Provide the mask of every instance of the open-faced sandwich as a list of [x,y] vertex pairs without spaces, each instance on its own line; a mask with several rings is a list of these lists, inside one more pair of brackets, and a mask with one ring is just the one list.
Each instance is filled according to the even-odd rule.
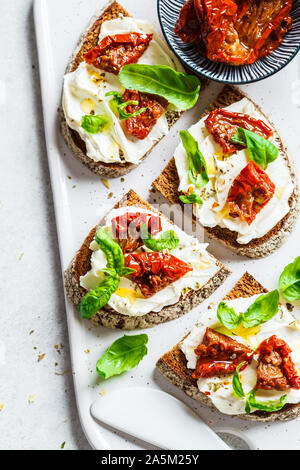
[[244,419],[260,421],[289,420],[300,416],[300,326],[289,304],[279,304],[279,290],[268,292],[246,272],[224,300],[201,315],[198,325],[178,344],[158,361],[157,366],[161,373],[170,381],[182,389],[191,397],[223,413]]
[[81,318],[91,319],[94,324],[123,329],[146,328],[178,317],[188,312],[215,291],[231,272],[206,251],[207,245],[188,235],[140,198],[132,189],[105,217],[98,225],[90,231],[65,274],[65,283],[67,295],[77,307]]
[[133,18],[116,2],[110,2],[109,6],[103,11],[95,16],[81,37],[78,45],[70,60],[64,79],[61,116],[62,133],[68,145],[76,156],[94,173],[110,177],[116,177],[126,174],[144,159],[154,146],[168,131],[184,110],[193,106],[197,100],[200,87],[200,83],[197,77],[185,74],[180,63],[155,31],[152,25],[144,21]]
[[192,203],[194,216],[210,235],[241,255],[252,257],[260,257],[268,255],[280,246],[295,225],[299,210],[299,195],[296,177],[291,161],[277,131],[257,105],[236,88],[226,86],[215,101],[205,113],[203,118],[187,131],[180,131],[181,141],[175,152],[175,156],[152,185],[172,203]]

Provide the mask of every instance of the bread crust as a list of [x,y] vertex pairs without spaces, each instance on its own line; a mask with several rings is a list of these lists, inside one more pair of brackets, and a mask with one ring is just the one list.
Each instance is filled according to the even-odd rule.
[[[183,295],[176,304],[164,307],[160,312],[150,312],[142,316],[130,316],[121,314],[108,307],[103,307],[91,320],[95,326],[102,325],[111,328],[129,330],[152,327],[163,322],[175,319],[191,310],[208,297],[222,284],[229,275],[231,271],[216,259],[219,270],[206,284],[196,291],[192,290]],[[70,265],[65,272],[65,284],[66,294],[73,304],[78,305],[87,291],[80,284],[80,276],[84,275],[90,268],[90,259],[92,252],[89,248],[89,246],[94,237],[96,229],[99,225],[103,225],[105,219],[102,219],[97,226],[91,230],[73,259]],[[157,213],[161,216],[165,217],[154,208],[144,201],[131,189],[115,207],[134,206],[142,207]]]
[[[179,347],[179,342],[177,345],[158,360],[156,366],[161,373],[167,380],[181,389],[190,397],[215,410],[219,411],[214,405],[210,397],[201,392],[198,388],[197,384],[197,380],[192,377],[192,371],[186,367],[186,359],[184,354]],[[278,420],[285,421],[297,418],[300,414],[300,403],[298,404],[287,404],[279,411],[269,413],[262,411],[257,411],[250,414],[231,415],[231,416],[245,420],[265,422],[270,422]],[[246,272],[236,284],[230,292],[225,296],[224,300],[230,300],[241,297],[249,297],[253,295],[268,292],[253,276]]]
[[[277,132],[276,141],[280,150],[284,155],[294,187],[294,191],[289,200],[290,210],[269,232],[262,237],[253,239],[248,244],[241,244],[237,242],[237,232],[233,232],[228,229],[217,226],[212,228],[204,227],[205,231],[213,238],[217,240],[228,248],[240,255],[252,258],[258,258],[268,256],[282,245],[290,233],[294,230],[299,213],[300,205],[299,188],[294,164],[287,155],[287,150],[284,146],[280,137]],[[153,183],[153,187],[158,191],[172,204],[181,203],[178,190],[179,180],[174,157],[173,157],[160,175],[156,179]],[[249,99],[264,117],[270,122],[269,119],[256,103],[236,87],[226,85],[213,103],[207,108],[202,117],[208,114],[213,110],[219,107],[225,107],[245,97]]]
[[[94,173],[100,176],[104,176],[110,178],[114,178],[122,176],[128,173],[138,165],[127,162],[121,164],[117,163],[107,163],[99,161],[97,162],[86,155],[86,145],[77,132],[69,127],[66,120],[62,106],[59,109],[59,119],[62,134],[68,146],[77,158]],[[112,1],[102,10],[97,12],[92,18],[87,27],[81,35],[77,46],[70,59],[66,69],[66,73],[73,72],[83,60],[83,56],[91,49],[97,46],[100,29],[103,22],[109,20],[116,18],[122,15],[126,17],[130,16],[122,6],[117,1]],[[181,116],[183,112],[173,111],[167,111],[166,116],[169,129]],[[158,140],[141,159],[140,163],[147,157],[159,140]]]

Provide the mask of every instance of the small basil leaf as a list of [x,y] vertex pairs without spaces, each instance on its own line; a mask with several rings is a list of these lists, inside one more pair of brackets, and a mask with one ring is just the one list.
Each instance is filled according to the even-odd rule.
[[123,268],[121,268],[118,272],[118,273],[120,277],[122,276],[124,277],[133,273],[137,271],[136,270],[131,268],[125,267]]
[[99,115],[86,115],[82,116],[81,123],[81,127],[87,132],[91,134],[95,134],[103,131],[104,127],[109,123],[109,119],[107,116],[98,114]]
[[224,302],[220,302],[218,306],[217,313],[217,317],[221,324],[222,323],[227,329],[232,330],[238,327],[241,322],[242,318],[242,316],[237,314],[233,308],[228,307],[226,303]]
[[245,410],[247,414],[249,414],[251,410],[251,408],[253,408],[264,411],[271,412],[277,411],[283,408],[287,401],[287,396],[286,394],[281,396],[279,400],[257,401],[255,397],[256,391],[254,388],[248,395],[246,402],[246,405]]
[[179,198],[184,204],[193,204],[195,203],[201,205],[203,204],[203,202],[200,196],[194,193],[190,193],[187,195],[180,195]]
[[234,373],[232,381],[232,387],[235,395],[240,398],[244,398],[246,396],[243,389],[239,376],[239,371],[244,364],[246,364],[246,362],[244,361],[238,365]]
[[195,187],[200,188],[204,187],[209,181],[207,170],[206,162],[199,148],[198,143],[188,131],[184,130],[180,131],[180,135],[185,152],[186,152],[189,164],[189,171],[188,175],[190,183],[195,185]]
[[159,238],[153,238],[151,234],[147,231],[147,224],[143,224],[141,227],[141,234],[143,242],[145,246],[153,251],[161,251],[165,249],[171,250],[175,249],[178,245],[180,240],[176,233],[172,230],[169,230],[162,233]]
[[95,240],[99,247],[105,254],[107,258],[107,264],[106,268],[110,269],[111,268],[115,269],[117,273],[121,269],[124,267],[124,256],[122,251],[119,245],[115,241],[111,239],[107,232],[101,227],[98,227],[95,234]]
[[277,289],[266,294],[263,294],[256,299],[252,305],[251,304],[243,315],[242,313],[242,323],[245,328],[251,328],[259,325],[268,321],[275,316],[278,311],[279,305],[279,293]]
[[101,308],[107,304],[112,294],[117,290],[120,280],[119,276],[115,272],[114,276],[108,277],[101,282],[99,286],[92,290],[87,293],[82,299],[80,303],[77,308],[79,312],[80,317],[84,319],[88,319],[95,315]]
[[250,159],[260,166],[264,169],[266,169],[269,163],[273,162],[278,156],[279,152],[277,147],[271,142],[258,134],[240,127],[239,127],[235,133],[230,140],[233,143],[243,145],[248,148],[249,154]]
[[287,301],[291,302],[300,299],[300,255],[291,263],[286,266],[283,271],[279,279],[279,287],[281,291],[283,296]]
[[119,73],[118,77],[122,85],[126,88],[161,96],[174,105],[179,110],[186,110],[191,108],[195,105],[198,98],[200,87],[200,81],[196,76],[178,72],[168,66],[162,65],[130,64],[122,67]]
[[118,106],[119,115],[119,119],[121,120],[125,120],[139,115],[148,109],[146,108],[148,107],[141,108],[135,112],[133,113],[128,113],[123,110],[129,105],[138,105],[138,102],[136,101],[131,101],[133,100],[125,102]]
[[147,353],[147,348],[148,336],[145,334],[141,334],[137,335],[125,335],[113,342],[101,358],[97,361],[96,370],[100,376],[107,380],[110,376],[118,375],[129,370],[137,365]]
[[129,105],[138,105],[138,101],[132,101],[132,100],[124,102],[122,97],[119,92],[113,91],[105,93],[105,96],[113,96],[112,103],[112,105],[118,115],[119,119],[121,120],[125,120],[129,118],[137,116],[145,111],[146,111],[147,108],[141,108],[137,111],[133,113],[128,113],[123,110]]

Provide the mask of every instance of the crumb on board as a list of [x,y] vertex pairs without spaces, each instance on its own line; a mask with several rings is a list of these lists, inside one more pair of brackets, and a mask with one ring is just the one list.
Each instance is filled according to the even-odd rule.
[[113,192],[111,192],[109,193],[107,198],[110,199],[113,197]]
[[43,354],[39,354],[38,357],[38,362],[39,362],[45,357],[46,353],[41,353]]
[[99,394],[103,396],[106,395],[106,390],[103,388],[102,388],[99,393]]
[[37,396],[36,394],[30,394],[28,400],[28,401],[30,404],[35,403]]
[[4,408],[4,403],[0,403],[0,413]]
[[24,255],[24,253],[22,253],[20,254],[18,259],[20,260],[18,261],[21,261]]
[[90,352],[90,349],[86,349],[84,352],[87,354],[91,353]]
[[64,449],[66,442],[67,441],[63,441],[60,447],[62,449]]
[[108,180],[106,179],[101,179],[101,181],[104,185],[106,188],[110,189],[110,185]]
[[29,335],[33,334],[35,330],[30,330]]

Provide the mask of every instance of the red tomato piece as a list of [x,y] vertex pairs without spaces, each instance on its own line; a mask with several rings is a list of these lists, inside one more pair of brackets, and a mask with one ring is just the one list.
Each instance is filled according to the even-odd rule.
[[143,244],[140,235],[140,231],[141,225],[147,223],[148,231],[153,236],[162,230],[160,217],[145,213],[135,212],[137,213],[128,212],[112,219],[111,224],[112,222],[113,237],[118,239],[120,245],[124,253],[131,252],[135,250]]
[[136,270],[137,271],[130,276],[136,282],[144,296],[148,298],[184,276],[187,272],[192,271],[192,267],[183,261],[168,253],[158,252],[145,252],[141,253],[132,253],[125,256],[125,266]]
[[146,110],[140,114],[134,117],[131,117],[125,120],[125,126],[128,133],[141,140],[147,137],[159,118],[165,110],[168,104],[168,102],[162,98],[147,94],[143,94],[134,90],[126,90],[123,96],[123,101],[137,101],[139,105],[128,105],[125,109],[125,113],[134,113],[142,108],[146,108]]
[[241,367],[241,371],[251,362],[254,352],[251,348],[234,340],[230,337],[217,332],[210,328],[207,328],[202,343],[195,350],[196,355],[198,356],[196,368],[192,375],[195,379],[229,374],[233,374],[239,364],[243,362],[247,362]]
[[236,65],[253,63],[259,58],[267,55],[280,45],[287,31],[291,28],[292,22],[290,15],[293,0],[188,0],[181,9],[174,31],[184,42],[195,42],[200,50],[205,52],[206,57],[212,61],[223,62]]
[[147,48],[154,34],[145,34],[133,32],[132,33],[128,33],[105,36],[96,47],[91,50],[84,56],[84,60],[89,64],[91,64],[97,68],[116,74],[120,71],[121,67],[128,64],[136,63]]
[[300,377],[298,376],[293,364],[291,356],[291,350],[286,342],[275,335],[273,335],[262,342],[254,353],[259,354],[259,363],[257,371],[257,382],[255,388],[257,389],[280,390],[285,390],[291,388],[300,389]]
[[229,215],[234,218],[238,218],[242,221],[246,221],[249,226],[254,221],[257,215],[270,200],[273,196],[275,191],[275,186],[265,171],[261,169],[251,160],[243,169],[234,181],[228,193],[227,202],[229,205],[230,210]]
[[174,28],[174,32],[185,42],[188,43],[193,42],[198,40],[200,31],[200,27],[195,11],[194,4],[194,0],[188,0],[182,7]]
[[256,119],[244,113],[231,112],[223,108],[218,108],[210,113],[208,117],[206,118],[205,123],[207,129],[218,143],[222,146],[224,153],[231,153],[242,148],[240,145],[231,143],[230,140],[236,131],[238,127],[240,127],[256,133],[267,139],[273,135],[273,131],[264,121]]

